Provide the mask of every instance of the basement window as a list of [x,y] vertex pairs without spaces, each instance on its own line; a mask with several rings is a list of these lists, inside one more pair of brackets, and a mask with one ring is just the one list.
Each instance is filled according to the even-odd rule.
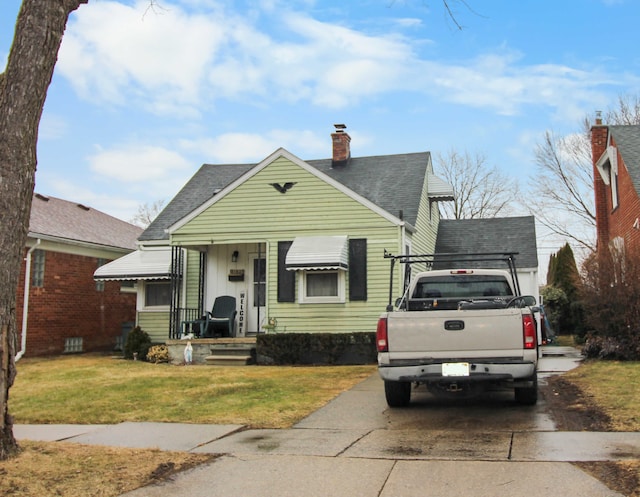
[[70,338],[65,338],[64,353],[78,353],[83,351],[83,337],[72,337]]

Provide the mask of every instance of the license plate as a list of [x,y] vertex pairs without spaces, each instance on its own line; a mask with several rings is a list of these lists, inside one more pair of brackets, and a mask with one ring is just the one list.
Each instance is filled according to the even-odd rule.
[[469,376],[469,362],[465,362],[461,363],[442,363],[442,376]]

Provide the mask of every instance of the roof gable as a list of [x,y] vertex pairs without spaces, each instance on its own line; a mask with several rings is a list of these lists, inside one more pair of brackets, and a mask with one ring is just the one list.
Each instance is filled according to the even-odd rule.
[[397,222],[402,218],[413,226],[416,222],[422,189],[431,159],[430,152],[351,158],[345,166],[332,167],[332,159],[303,161],[281,147],[258,164],[215,165],[204,164],[138,239],[143,242],[169,240],[168,228],[176,229],[224,197],[237,186],[252,177],[279,157],[284,157],[389,219]]
[[640,125],[614,125],[609,127],[610,133],[614,140],[619,152],[623,159],[637,194],[640,196]]
[[480,219],[440,220],[436,245],[436,253],[456,253],[509,252],[518,252],[515,257],[516,267],[521,268],[537,268],[538,264],[535,228],[535,220],[533,216],[526,216],[522,217],[515,217]]
[[[175,232],[199,216],[217,203],[222,201],[229,195],[238,192],[250,183],[251,179],[259,176],[272,177],[274,171],[280,171],[278,175],[292,167],[305,174],[310,175],[330,187],[333,191],[337,191],[385,219],[393,223],[399,224],[401,220],[347,187],[342,183],[327,175],[322,171],[303,161],[281,147],[256,166],[190,213],[168,228],[170,233]],[[279,183],[269,183],[269,191],[272,192],[271,187],[278,189],[281,193],[285,193]],[[252,197],[257,199],[259,194],[254,193]],[[273,170],[266,171],[270,166]],[[299,173],[293,172],[294,177]],[[276,204],[271,204],[272,209]]]
[[29,228],[29,236],[36,238],[46,237],[66,242],[79,242],[123,249],[132,250],[136,248],[136,240],[142,232],[141,228],[84,205],[36,193],[33,197],[30,215]]

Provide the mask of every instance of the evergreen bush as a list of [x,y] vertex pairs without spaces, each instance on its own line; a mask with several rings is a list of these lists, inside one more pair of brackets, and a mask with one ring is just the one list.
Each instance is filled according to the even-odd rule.
[[151,346],[151,340],[148,334],[141,329],[140,326],[136,326],[128,335],[124,350],[124,357],[127,359],[134,359],[134,353],[137,354],[137,360],[146,360],[147,354]]

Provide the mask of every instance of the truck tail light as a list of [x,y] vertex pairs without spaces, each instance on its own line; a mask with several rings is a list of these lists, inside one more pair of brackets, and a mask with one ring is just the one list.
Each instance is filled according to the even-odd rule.
[[523,326],[524,348],[527,349],[536,349],[536,339],[537,335],[535,322],[532,315],[523,315]]
[[380,318],[377,325],[376,336],[376,343],[378,352],[388,352],[387,325],[387,318]]

